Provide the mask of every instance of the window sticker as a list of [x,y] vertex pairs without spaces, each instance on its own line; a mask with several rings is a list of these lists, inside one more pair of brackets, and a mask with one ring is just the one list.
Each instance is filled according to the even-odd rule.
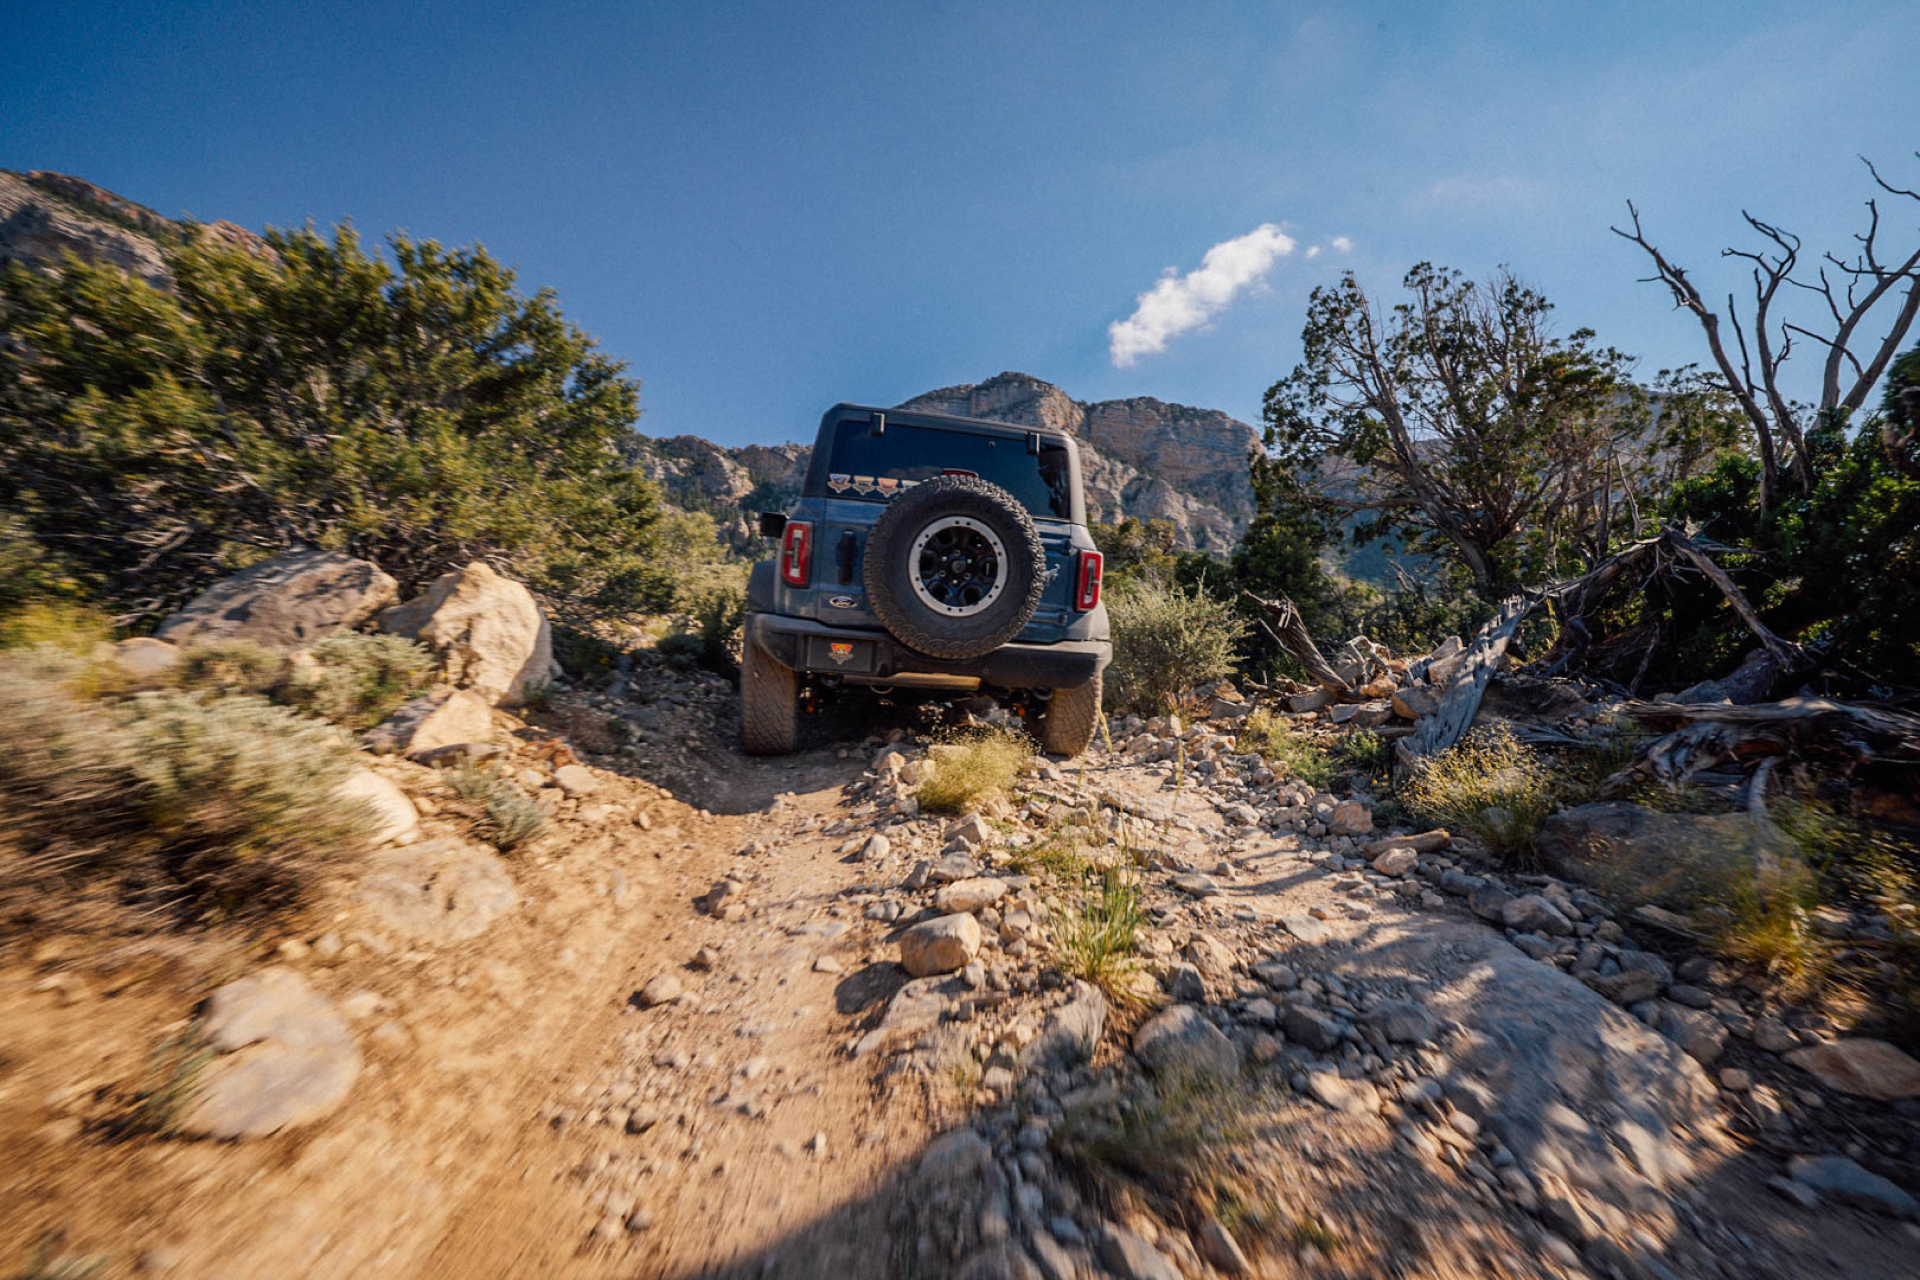
[[852,487],[852,476],[844,473],[832,473],[829,477],[828,485],[831,490],[837,493],[845,491]]

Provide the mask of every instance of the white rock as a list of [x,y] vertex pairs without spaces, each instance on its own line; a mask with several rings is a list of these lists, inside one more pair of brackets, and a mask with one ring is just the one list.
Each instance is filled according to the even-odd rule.
[[900,939],[901,960],[908,973],[917,978],[953,972],[962,968],[974,958],[980,948],[982,936],[978,923],[971,914],[956,912],[914,926],[903,933]]
[[552,679],[555,672],[548,622],[525,585],[500,575],[480,561],[436,578],[423,595],[379,614],[381,630],[415,639],[432,648],[443,664],[450,684],[477,693],[490,704],[517,705]]
[[359,769],[336,791],[336,798],[347,802],[364,801],[372,811],[378,824],[373,835],[377,843],[391,843],[419,832],[419,816],[412,802],[394,782],[367,769]]

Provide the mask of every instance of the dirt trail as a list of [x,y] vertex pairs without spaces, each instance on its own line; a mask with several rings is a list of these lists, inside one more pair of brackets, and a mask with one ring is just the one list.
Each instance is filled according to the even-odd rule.
[[[1743,1096],[1717,1094],[1671,1043],[1517,948],[1523,937],[1484,925],[1435,864],[1383,875],[1285,786],[1226,764],[1197,777],[1147,758],[1099,754],[1082,771],[1032,778],[1025,804],[972,846],[949,843],[949,820],[887,821],[906,793],[856,730],[790,761],[749,761],[728,745],[726,691],[707,685],[645,762],[595,737],[625,708],[616,698],[568,697],[547,718],[593,749],[600,791],[563,802],[554,834],[513,862],[519,908],[457,945],[378,946],[349,907],[265,956],[186,941],[99,957],[48,950],[0,974],[0,1259],[11,1266],[56,1231],[66,1252],[144,1276],[577,1277],[1208,1276],[1234,1273],[1206,1241],[1230,1202],[1255,1274],[1477,1276],[1905,1276],[1916,1227],[1828,1203],[1808,1211],[1766,1188],[1795,1142],[1883,1144],[1888,1114],[1830,1098],[1812,1136],[1736,1138],[1720,1119],[1751,1116]],[[1075,1151],[1071,1128],[1140,1078],[1130,1036],[1153,1010],[1101,1005],[1107,1028],[1088,1061],[1028,1062],[1026,1050],[1082,1003],[1040,942],[1070,888],[1014,873],[1007,857],[1076,802],[1121,823],[1144,893],[1143,964],[1231,1044],[1244,1126],[1208,1187],[1111,1180]],[[155,1045],[213,986],[270,961],[293,965],[353,1016],[367,1065],[345,1106],[319,1123],[240,1144],[121,1137],[116,1130]],[[1002,880],[976,971],[907,985],[896,930],[931,913],[946,854]],[[1582,1110],[1554,1134],[1481,1130],[1472,1114],[1476,1093],[1516,1106],[1545,1079]],[[428,836],[459,828],[435,774],[391,766],[420,796],[444,795]],[[1806,1083],[1739,1044],[1735,1060],[1785,1093]],[[928,1013],[869,1053],[876,1024],[915,1006]],[[1150,1167],[1179,1126],[1130,1138]],[[1661,1161],[1677,1151],[1687,1172],[1664,1185]],[[1391,1008],[1413,1028],[1385,1035]],[[637,779],[669,779],[675,800]],[[892,847],[862,856],[879,830]]]

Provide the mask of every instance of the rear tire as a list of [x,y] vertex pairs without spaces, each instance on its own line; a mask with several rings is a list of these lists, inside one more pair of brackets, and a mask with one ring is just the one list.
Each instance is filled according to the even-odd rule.
[[798,673],[782,664],[749,638],[743,646],[741,674],[741,715],[743,747],[751,755],[784,755],[796,750],[800,734],[799,703],[800,678]]
[[[980,657],[1012,641],[1034,616],[1046,585],[1046,555],[1036,527],[1022,504],[1003,488],[975,476],[943,475],[926,481],[892,499],[876,521],[866,541],[863,582],[872,611],[891,634],[916,652],[949,661]],[[962,588],[946,577],[930,535],[951,525],[946,535],[957,539],[955,562],[983,575]]]
[[1044,752],[1075,758],[1085,752],[1092,742],[1100,717],[1103,682],[1102,674],[1096,673],[1088,682],[1079,686],[1056,689],[1041,715],[1038,735]]

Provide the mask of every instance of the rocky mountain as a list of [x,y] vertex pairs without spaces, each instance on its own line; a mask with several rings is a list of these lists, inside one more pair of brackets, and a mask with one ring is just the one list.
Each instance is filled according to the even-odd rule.
[[259,236],[231,222],[195,223],[171,219],[81,178],[40,169],[23,173],[0,169],[0,262],[53,263],[69,255],[86,260],[111,263],[160,288],[171,289],[174,280],[163,251],[196,237],[209,238],[265,255],[273,252]]
[[[1253,512],[1246,459],[1260,442],[1256,429],[1219,411],[1166,403],[1150,397],[1088,403],[1076,401],[1058,387],[1026,374],[1007,372],[981,383],[941,388],[903,402],[896,408],[952,414],[1065,431],[1081,442],[1090,520],[1111,524],[1128,517],[1168,520],[1183,547],[1224,553],[1238,540]],[[727,511],[742,509],[750,495],[771,510],[797,495],[810,453],[808,445],[792,444],[727,449],[695,436],[643,440],[635,450],[636,463],[683,505]]]

